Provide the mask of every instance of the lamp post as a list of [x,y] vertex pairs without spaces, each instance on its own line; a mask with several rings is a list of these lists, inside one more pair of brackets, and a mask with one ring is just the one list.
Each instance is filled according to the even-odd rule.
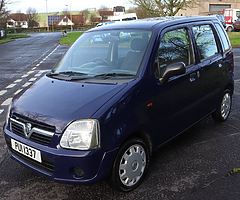
[[47,31],[49,32],[48,18],[48,0],[46,0],[46,19]]
[[[71,31],[73,31],[73,21],[71,12],[71,5],[69,6],[69,5],[65,5],[67,8],[67,10],[69,10],[70,16],[71,22]],[[69,8],[70,6],[70,9],[68,9],[68,6]]]

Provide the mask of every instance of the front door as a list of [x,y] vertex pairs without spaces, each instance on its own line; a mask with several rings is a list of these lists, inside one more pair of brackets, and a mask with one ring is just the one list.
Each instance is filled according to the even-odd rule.
[[[200,97],[199,91],[200,87],[199,78],[199,66],[195,64],[195,58],[193,45],[189,35],[189,29],[186,27],[181,27],[171,30],[165,30],[160,39],[160,44],[156,58],[155,65],[158,64],[158,73],[154,73],[156,78],[153,84],[154,92],[153,96],[155,106],[153,120],[157,128],[156,133],[157,137],[156,139],[160,143],[174,136],[183,131],[188,127],[199,119],[198,100]],[[183,62],[186,66],[186,73],[179,76],[172,77],[166,82],[162,84],[159,80],[169,64],[177,63],[178,62]]]

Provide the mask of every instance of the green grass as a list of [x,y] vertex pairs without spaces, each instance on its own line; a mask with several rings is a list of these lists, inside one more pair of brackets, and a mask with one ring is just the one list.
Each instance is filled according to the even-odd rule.
[[71,46],[82,34],[82,32],[69,32],[66,37],[62,37],[60,40],[60,44],[62,45],[66,45]]
[[228,32],[229,38],[233,47],[240,47],[240,32],[230,32],[229,34]]
[[25,38],[30,37],[30,36],[24,33],[21,33],[17,34],[8,34],[6,38],[0,39],[0,44],[8,43],[8,42],[21,38]]

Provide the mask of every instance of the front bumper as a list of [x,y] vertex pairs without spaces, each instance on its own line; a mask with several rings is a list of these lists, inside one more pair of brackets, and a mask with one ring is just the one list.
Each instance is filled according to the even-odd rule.
[[[66,150],[60,147],[56,148],[53,148],[36,143],[17,135],[16,135],[5,128],[4,131],[5,139],[12,157],[13,158],[22,164],[32,169],[37,172],[46,176],[56,181],[64,182],[69,183],[94,183],[105,178],[110,174],[113,162],[117,152],[117,148],[111,151],[105,152],[101,149],[89,151],[82,151]],[[11,147],[11,138],[24,144],[41,151],[42,163],[38,163],[38,162],[24,156],[15,151]],[[79,171],[83,172],[80,177],[75,171]]]

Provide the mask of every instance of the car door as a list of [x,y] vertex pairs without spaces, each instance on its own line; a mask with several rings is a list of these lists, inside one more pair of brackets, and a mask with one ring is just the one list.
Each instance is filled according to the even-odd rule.
[[199,101],[200,113],[202,117],[208,114],[216,108],[216,104],[220,94],[222,85],[222,80],[221,69],[223,65],[223,59],[220,48],[218,39],[213,25],[209,22],[210,23],[199,24],[192,26],[193,35],[194,41],[196,45],[197,51],[197,60],[199,67],[199,82],[201,83],[199,92],[201,93]]
[[[199,90],[200,85],[199,80],[199,66],[195,64],[195,57],[193,45],[189,34],[189,30],[187,26],[182,26],[172,29],[165,29],[161,34],[160,44],[156,55],[154,68],[157,69],[157,73],[155,70],[155,78],[152,85],[154,93],[152,94],[154,101],[154,106],[152,120],[157,128],[156,133],[156,140],[160,142],[173,137],[187,128],[199,119],[199,110],[196,103],[200,97]],[[178,76],[174,76],[162,84],[160,80],[164,71],[170,64],[182,62],[186,65],[186,73]]]

